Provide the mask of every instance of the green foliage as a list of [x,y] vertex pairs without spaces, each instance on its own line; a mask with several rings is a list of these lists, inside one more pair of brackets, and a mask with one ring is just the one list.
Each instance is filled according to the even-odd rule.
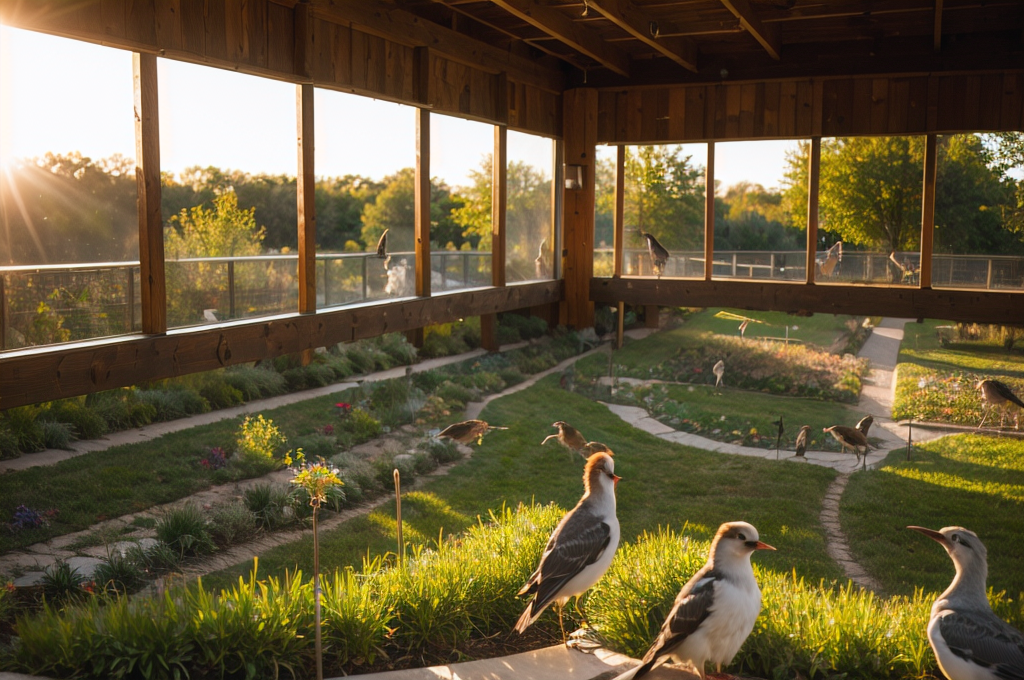
[[[383,179],[384,187],[371,203],[366,203],[363,209],[361,239],[366,248],[374,248],[384,229],[389,229],[389,251],[410,251],[414,249],[413,233],[410,227],[414,222],[414,202],[415,172],[413,168],[404,168]],[[433,242],[442,246],[451,241],[458,247],[464,242],[459,229],[452,221],[450,215],[457,202],[446,185],[431,180],[431,234]]]
[[370,440],[378,436],[382,433],[382,426],[380,422],[369,413],[362,408],[356,407],[348,415],[343,418],[339,429],[343,432],[347,433],[358,443]]
[[244,400],[248,401],[283,394],[287,389],[286,379],[278,372],[262,368],[247,366],[238,366],[227,369],[223,374],[224,381],[241,392]]
[[154,421],[163,421],[172,420],[210,411],[210,404],[195,390],[183,385],[168,384],[162,387],[155,387],[151,389],[139,389],[136,393],[140,402],[152,406],[155,410]]
[[414,363],[417,359],[417,349],[411,344],[410,344],[404,335],[399,333],[390,333],[377,337],[373,341],[376,345],[393,359],[395,365],[409,365]]
[[199,393],[209,404],[212,409],[219,409],[228,408],[243,403],[244,399],[243,393],[237,388],[222,380],[220,374],[207,378],[199,388]]
[[45,449],[45,437],[41,426],[37,421],[37,417],[41,409],[36,406],[25,406],[6,410],[0,413],[0,417],[8,430],[17,442],[17,448],[24,453],[33,453]]
[[436,325],[425,328],[424,344],[420,351],[420,355],[425,358],[431,358],[454,355],[466,352],[480,345],[480,334],[479,317],[474,317],[457,323]]
[[77,568],[71,567],[65,560],[59,560],[45,568],[41,582],[42,593],[47,601],[58,604],[65,604],[82,598],[86,593],[82,586],[84,580]]
[[258,530],[257,515],[247,507],[246,503],[228,503],[215,507],[211,512],[208,527],[208,531],[215,544],[221,547],[244,542],[254,537]]
[[140,401],[138,397],[138,391],[133,386],[116,390],[111,390],[88,395],[85,400],[85,405],[92,410],[105,421],[110,431],[119,431],[149,424],[156,418],[157,410],[153,404]]
[[255,525],[264,530],[272,530],[284,524],[286,520],[285,509],[289,503],[289,494],[286,490],[268,483],[260,483],[246,489],[243,493],[243,502],[247,510],[252,513]]
[[41,419],[70,425],[75,436],[81,439],[95,439],[100,437],[108,431],[105,419],[94,410],[89,408],[84,404],[84,400],[71,399],[51,403],[49,408],[42,411],[37,418]]
[[303,451],[307,459],[314,460],[321,458],[329,458],[337,452],[338,447],[338,443],[335,437],[322,434],[319,431],[314,433],[294,438],[292,442],[295,448]]
[[439,397],[448,403],[455,404],[459,409],[464,408],[467,403],[473,400],[473,392],[469,389],[451,381],[446,381],[439,386],[435,392],[435,396]]
[[296,391],[324,386],[334,382],[335,374],[332,368],[326,364],[313,362],[306,366],[285,370],[282,374],[287,382],[289,390]]
[[45,444],[46,448],[69,450],[71,444],[76,438],[73,426],[67,423],[48,421],[41,421],[40,425],[42,429]]
[[165,238],[165,251],[169,259],[178,259],[201,256],[235,256],[260,254],[265,230],[257,227],[254,209],[239,209],[237,193],[230,189],[213,198],[212,210],[200,205],[182,211],[170,220],[175,227],[168,231]]
[[193,503],[188,503],[180,507],[170,510],[164,517],[159,520],[155,530],[157,538],[182,557],[194,556],[213,551],[215,546],[210,534],[207,520],[202,510]]
[[703,243],[704,197],[703,167],[692,165],[690,157],[681,158],[682,147],[675,145],[626,146],[624,201],[627,238],[631,245],[646,247],[646,243],[640,235],[641,231],[652,233],[668,249],[699,249]]
[[462,455],[459,451],[457,445],[453,442],[449,440],[442,440],[431,438],[421,443],[418,448],[422,449],[440,465],[442,465],[462,459]]
[[95,568],[93,579],[100,590],[113,595],[126,595],[137,591],[143,586],[145,576],[143,568],[131,556],[115,553],[106,558],[106,560]]
[[287,444],[287,439],[272,421],[260,414],[255,417],[246,417],[239,429],[235,440],[237,456],[244,463],[271,463],[284,454],[284,449]]
[[16,436],[2,419],[0,419],[0,460],[8,460],[18,458],[21,454],[18,444],[18,440]]

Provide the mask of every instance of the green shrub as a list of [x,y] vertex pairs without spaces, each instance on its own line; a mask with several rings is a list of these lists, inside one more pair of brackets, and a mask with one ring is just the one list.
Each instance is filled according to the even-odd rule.
[[413,458],[413,468],[416,475],[423,475],[428,474],[438,468],[438,463],[432,456],[422,453],[416,453]]
[[281,374],[273,370],[248,366],[238,366],[227,369],[223,374],[223,378],[226,383],[240,391],[245,401],[279,395],[287,392],[287,381]]
[[417,475],[414,461],[410,460],[396,461],[390,456],[384,455],[369,462],[373,469],[376,480],[379,486],[384,489],[389,489],[394,487],[393,471],[397,468],[400,472],[401,480],[403,486],[413,483]]
[[376,362],[373,354],[368,347],[360,343],[356,343],[345,348],[345,357],[357,373],[364,374],[373,372],[376,366]]
[[322,363],[312,363],[306,366],[285,370],[282,374],[286,381],[289,389],[295,391],[325,386],[332,383],[335,378],[335,374],[331,367]]
[[262,483],[247,488],[243,493],[243,502],[246,509],[252,513],[254,525],[263,530],[272,530],[286,523],[285,509],[289,502],[288,490],[266,483]]
[[498,370],[498,375],[506,387],[518,384],[524,381],[527,376],[525,375],[515,367],[511,367]]
[[417,351],[415,347],[409,343],[403,334],[397,333],[391,333],[380,336],[375,339],[377,346],[391,358],[395,365],[409,365],[415,363],[417,359]]
[[82,586],[84,580],[77,568],[71,567],[65,560],[59,560],[45,568],[41,582],[41,589],[46,601],[62,604],[81,599],[86,593]]
[[211,511],[208,531],[215,544],[222,547],[244,542],[251,539],[257,534],[258,528],[256,515],[246,507],[246,504],[234,502],[217,506]]
[[135,592],[141,588],[144,582],[144,568],[128,555],[123,556],[116,552],[95,568],[93,579],[99,589],[113,595],[125,595]]
[[159,542],[146,549],[138,545],[130,547],[126,550],[126,557],[145,571],[152,575],[168,571],[176,570],[181,564],[182,556],[163,542]]
[[343,380],[356,372],[352,363],[345,355],[337,355],[332,353],[324,357],[325,365],[330,368],[333,373],[336,380]]
[[242,391],[231,385],[219,376],[210,376],[202,385],[199,389],[199,394],[208,402],[212,409],[220,409],[227,408],[241,404],[245,400]]
[[143,426],[153,422],[157,414],[154,404],[141,402],[138,398],[138,393],[134,386],[117,390],[112,390],[91,394],[86,397],[85,404],[105,421],[109,431],[119,431]]
[[6,426],[17,442],[18,449],[24,453],[31,453],[42,451],[45,447],[45,440],[43,431],[37,417],[41,409],[35,406],[24,406],[10,409],[2,413]]
[[21,453],[18,446],[18,439],[3,420],[0,420],[0,460],[8,460],[20,457]]
[[377,437],[382,433],[382,424],[362,408],[356,407],[347,415],[342,419],[339,429],[344,432],[349,434],[357,443],[368,441]]
[[[351,498],[353,488],[358,488],[364,499],[374,498],[382,494],[386,488],[390,488],[394,485],[390,481],[386,487],[379,481],[376,470],[370,463],[360,460],[341,472],[341,477]],[[353,497],[353,503],[357,501]]]
[[177,419],[210,411],[210,405],[198,392],[189,387],[174,385],[169,387],[138,390],[137,395],[140,402],[151,405],[156,411],[153,421],[165,421]]
[[420,444],[418,448],[422,449],[440,465],[446,464],[461,459],[462,455],[459,451],[456,443],[450,440],[428,439]]
[[181,557],[193,556],[213,551],[215,547],[209,529],[207,521],[201,509],[194,504],[188,503],[180,507],[170,510],[164,517],[159,520],[156,529],[156,537]]
[[70,424],[73,434],[80,439],[96,439],[104,435],[108,430],[106,421],[103,417],[77,400],[63,400],[51,404],[49,408],[39,414],[39,420]]
[[301,449],[307,460],[316,460],[319,458],[327,459],[334,455],[337,451],[338,446],[336,437],[331,436],[327,436],[317,432],[295,438],[292,443],[296,449]]
[[42,429],[44,438],[45,446],[51,449],[70,449],[71,444],[76,438],[74,432],[73,426],[67,423],[47,421],[42,421],[40,425]]
[[279,429],[272,421],[259,414],[254,418],[250,416],[245,418],[236,436],[236,451],[241,463],[272,463],[276,464],[279,457],[283,457],[287,439]]
[[348,506],[357,505],[366,499],[366,494],[363,489],[354,478],[351,470],[342,470],[338,475],[342,482],[345,490],[346,501]]
[[507,326],[499,325],[497,329],[497,340],[500,346],[501,345],[511,344],[519,342],[523,339],[520,335],[519,331],[515,328]]
[[444,381],[437,389],[434,394],[442,399],[446,402],[458,404],[460,408],[464,408],[467,403],[473,400],[474,396],[471,390],[467,388],[450,381]]

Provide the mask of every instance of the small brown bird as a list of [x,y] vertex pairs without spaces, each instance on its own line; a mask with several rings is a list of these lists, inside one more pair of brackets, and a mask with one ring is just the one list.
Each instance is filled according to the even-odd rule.
[[869,414],[863,418],[857,423],[856,428],[858,430],[866,437],[867,437],[869,430],[873,423],[873,416]]
[[376,256],[381,259],[387,258],[387,240],[389,229],[385,229],[380,238],[379,239],[376,249]]
[[[991,379],[985,379],[977,383],[985,414],[977,429],[982,427],[993,407],[1000,410],[1000,427],[1002,427],[1009,408],[1012,403],[1024,409],[1024,403],[1014,393],[1009,386],[997,380]],[[1019,429],[1019,415],[1015,419],[1016,429]]]
[[469,420],[450,425],[435,436],[439,439],[450,439],[463,444],[469,444],[475,440],[479,446],[482,442],[483,436],[491,430],[507,430],[507,427],[493,426],[482,420]]
[[844,451],[848,448],[852,450],[857,456],[857,463],[861,462],[862,451],[863,449],[864,468],[866,471],[866,463],[867,451],[870,447],[866,437],[859,429],[836,425],[828,428],[823,428],[823,432],[831,433],[834,438],[842,445]]
[[614,456],[614,452],[608,447],[602,443],[598,442],[588,442],[584,450],[580,452],[585,459],[589,459],[589,457],[596,453],[605,453],[611,456]]
[[653,270],[658,277],[662,275],[670,256],[669,252],[652,234],[645,232],[641,232],[641,236],[647,240],[647,242]]
[[800,430],[796,440],[795,451],[797,457],[804,457],[807,446],[809,433],[812,427],[808,425],[803,425]]
[[584,452],[588,445],[585,437],[576,429],[564,421],[557,421],[551,426],[558,429],[558,433],[547,436],[541,443],[542,446],[552,439],[556,439],[560,444],[572,451],[580,454],[585,458],[589,455]]

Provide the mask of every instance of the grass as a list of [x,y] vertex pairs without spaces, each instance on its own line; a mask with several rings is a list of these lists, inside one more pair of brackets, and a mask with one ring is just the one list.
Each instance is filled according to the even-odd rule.
[[[533,387],[491,403],[481,417],[493,424],[509,426],[510,430],[491,433],[470,460],[452,469],[446,476],[430,479],[415,493],[402,498],[406,543],[430,543],[443,534],[458,533],[495,507],[554,502],[565,509],[574,506],[582,492],[582,460],[553,445],[539,447],[553,420],[564,419],[582,430],[589,438],[604,442],[616,452],[616,473],[624,478],[618,488],[618,512],[624,542],[660,525],[681,528],[686,522],[694,536],[710,538],[721,522],[739,519],[750,521],[780,552],[766,557],[765,562],[786,570],[797,563],[801,574],[813,579],[839,577],[840,572],[824,551],[824,535],[817,520],[821,499],[835,473],[830,469],[710,453],[670,443],[634,429],[609,413],[605,407],[557,387],[557,376],[548,377]],[[321,560],[325,564],[360,567],[364,558],[395,550],[394,504],[390,501],[373,513],[346,522],[320,537]],[[311,538],[273,549],[260,556],[261,567],[278,574],[297,566],[308,573],[312,560]],[[247,562],[204,579],[209,584],[223,586],[249,571]]]
[[790,339],[827,348],[840,336],[850,331],[846,324],[851,320],[861,322],[860,318],[847,316],[818,314],[808,317],[799,317],[781,312],[771,312],[716,308],[709,308],[686,318],[683,328],[686,332],[698,334],[704,332],[711,332],[724,335],[738,336],[739,321],[719,318],[714,315],[722,311],[760,321],[764,323],[749,323],[745,333],[745,338],[773,338],[780,339],[786,337],[786,326],[790,327],[789,335]]
[[892,452],[880,469],[853,476],[842,498],[840,516],[854,554],[890,593],[911,594],[915,586],[939,593],[953,578],[953,565],[943,549],[929,539],[904,529],[908,525],[921,525],[935,529],[951,525],[962,526],[976,532],[988,549],[989,585],[1015,596],[1024,591],[1024,573],[1020,569],[1024,556],[1024,441],[972,435],[959,435],[917,446],[909,463],[903,451]]

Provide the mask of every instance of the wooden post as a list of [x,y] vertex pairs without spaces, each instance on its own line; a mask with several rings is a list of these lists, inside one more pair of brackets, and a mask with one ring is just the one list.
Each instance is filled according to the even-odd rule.
[[704,251],[705,263],[704,280],[711,281],[713,272],[714,244],[714,221],[715,199],[714,176],[714,162],[715,142],[708,142],[707,160],[705,182],[705,220],[704,225],[705,236]]
[[624,236],[624,198],[625,164],[626,147],[618,144],[616,158],[616,170],[613,248],[613,276],[617,278],[622,276],[623,270]]
[[149,334],[163,334],[167,331],[165,266],[164,261],[164,240],[161,207],[157,63],[156,56],[152,54],[133,53],[133,70],[136,152],[136,173],[138,197],[140,269],[142,318],[142,332]]
[[820,171],[821,137],[815,137],[811,139],[808,166],[808,191],[806,261],[806,283],[811,285],[815,283],[819,212],[819,193]]
[[937,170],[937,138],[935,134],[927,134],[926,139],[926,147],[925,151],[922,206],[922,220],[920,246],[920,256],[919,287],[923,289],[931,288],[932,278],[932,267],[935,195]]
[[[418,107],[416,115],[417,128],[416,133],[416,172],[414,198],[415,264],[415,294],[420,297],[429,297],[431,293],[430,215],[430,110]],[[422,328],[410,331],[407,335],[411,343],[418,347],[422,347],[424,334]]]
[[[502,125],[494,125],[494,148],[492,160],[492,286],[503,288],[506,284],[506,215],[507,193],[507,127]],[[497,351],[499,347],[497,335],[497,319],[495,314],[481,315],[481,346],[490,351]]]
[[565,308],[563,317],[567,325],[577,329],[592,327],[594,323],[594,306],[590,299],[590,284],[593,274],[594,219],[595,197],[595,156],[597,136],[597,119],[598,97],[596,89],[578,88],[563,92],[564,152],[566,165],[579,165],[583,167],[583,184],[581,188],[564,188],[563,220],[564,246]]
[[[298,156],[297,189],[298,297],[298,313],[311,314],[316,312],[316,268],[315,264],[316,248],[314,142],[314,89],[312,84],[296,84],[297,152]],[[307,365],[313,360],[313,349],[302,351],[302,365]]]

